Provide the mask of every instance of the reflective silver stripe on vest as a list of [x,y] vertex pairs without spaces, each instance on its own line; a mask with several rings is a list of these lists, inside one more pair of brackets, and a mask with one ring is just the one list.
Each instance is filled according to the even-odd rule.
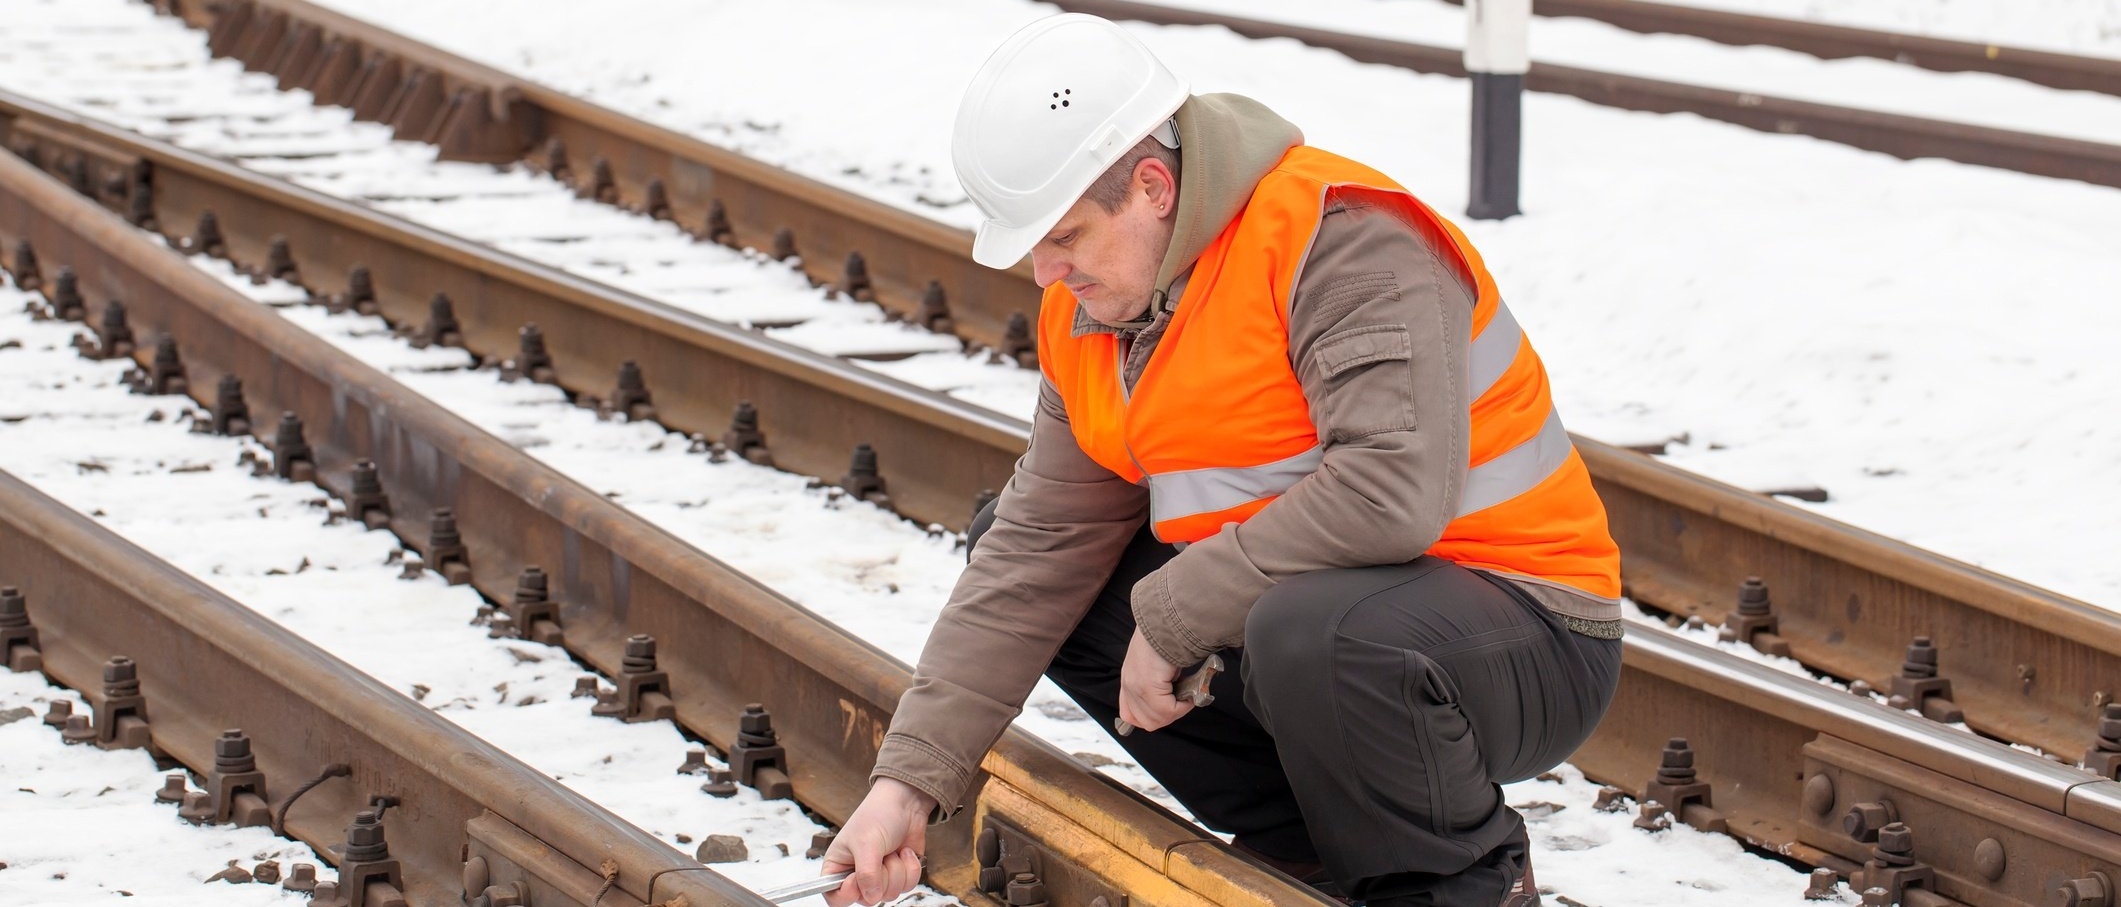
[[1536,435],[1491,460],[1469,470],[1456,516],[1464,516],[1504,502],[1529,491],[1550,476],[1565,463],[1572,450],[1572,444],[1556,410],[1550,409],[1548,416]]
[[1478,401],[1505,372],[1515,360],[1523,338],[1521,329],[1508,308],[1498,300],[1496,310],[1489,323],[1471,343],[1468,356],[1468,401]]
[[1222,511],[1262,498],[1282,493],[1304,477],[1316,471],[1323,461],[1323,447],[1314,447],[1292,457],[1252,467],[1205,468],[1149,475],[1148,482],[1151,493],[1152,520],[1157,522]]

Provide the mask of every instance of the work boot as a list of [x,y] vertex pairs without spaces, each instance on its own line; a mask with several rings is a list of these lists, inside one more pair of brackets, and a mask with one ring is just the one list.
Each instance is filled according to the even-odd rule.
[[1501,907],[1542,907],[1543,902],[1533,874],[1529,851],[1525,856],[1522,874],[1514,883],[1502,903]]

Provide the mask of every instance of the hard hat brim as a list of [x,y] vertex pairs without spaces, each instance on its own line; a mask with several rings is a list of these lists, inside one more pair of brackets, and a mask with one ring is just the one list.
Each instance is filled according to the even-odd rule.
[[1024,258],[1053,228],[1075,202],[1072,198],[1068,204],[1028,224],[1020,226],[1009,226],[994,220],[983,220],[976,230],[971,257],[980,265],[997,269],[1008,269]]

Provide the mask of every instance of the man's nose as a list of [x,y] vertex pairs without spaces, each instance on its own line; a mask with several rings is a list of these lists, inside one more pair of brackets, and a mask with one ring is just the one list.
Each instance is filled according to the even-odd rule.
[[1042,289],[1067,276],[1073,269],[1061,255],[1043,254],[1035,250],[1032,255],[1035,283]]

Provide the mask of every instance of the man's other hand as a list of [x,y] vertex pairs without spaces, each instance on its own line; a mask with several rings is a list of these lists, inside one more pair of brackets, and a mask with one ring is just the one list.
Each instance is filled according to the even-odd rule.
[[846,907],[850,904],[876,905],[897,897],[920,882],[927,819],[936,805],[933,799],[915,788],[891,777],[878,778],[865,798],[832,841],[823,859],[823,874],[852,870],[854,874],[837,889],[824,895],[828,907]]
[[1147,642],[1138,628],[1132,636],[1122,667],[1119,702],[1120,718],[1142,731],[1154,731],[1168,725],[1194,708],[1194,704],[1175,698],[1173,686],[1182,669],[1165,661]]

